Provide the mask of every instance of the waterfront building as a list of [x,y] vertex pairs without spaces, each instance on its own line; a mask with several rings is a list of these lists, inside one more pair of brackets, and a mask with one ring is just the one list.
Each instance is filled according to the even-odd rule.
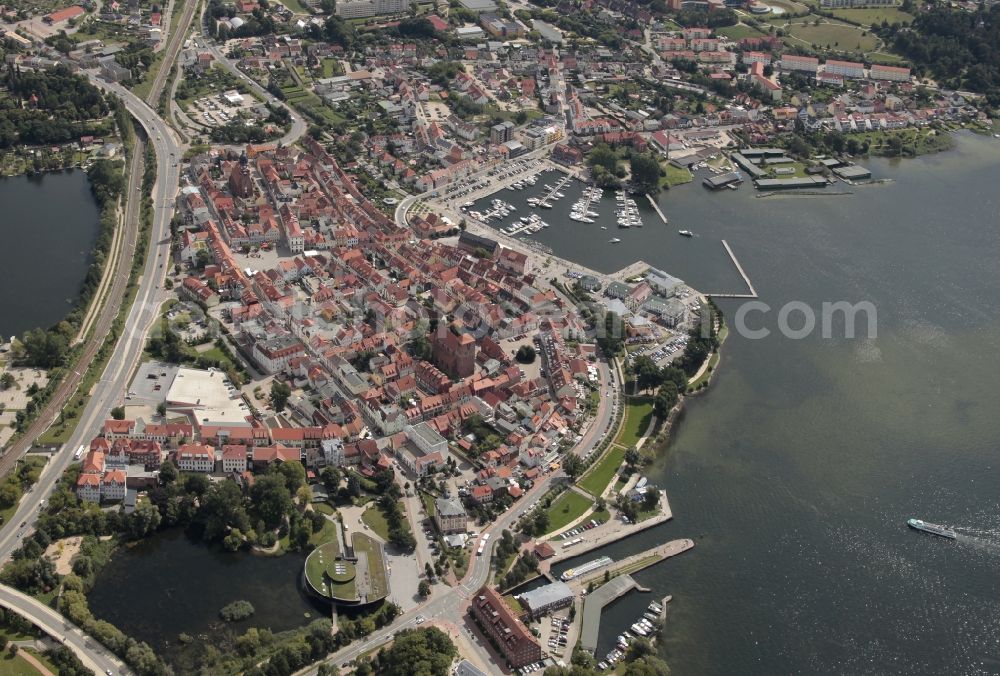
[[518,599],[532,618],[537,618],[548,612],[560,609],[569,606],[573,602],[574,594],[568,585],[561,581],[557,581],[519,595]]
[[494,641],[511,666],[516,669],[541,660],[541,648],[524,624],[514,615],[501,596],[494,589],[483,585],[472,600],[469,611],[479,623],[481,627]]

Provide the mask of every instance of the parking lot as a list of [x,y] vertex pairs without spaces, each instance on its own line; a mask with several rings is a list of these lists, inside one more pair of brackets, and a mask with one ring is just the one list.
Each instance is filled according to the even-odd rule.
[[473,201],[481,196],[479,193],[489,194],[495,192],[509,183],[524,177],[526,173],[531,172],[536,173],[545,167],[540,159],[523,159],[511,161],[488,171],[486,177],[476,177],[460,181],[442,191],[441,199],[453,201],[464,198],[468,201]]
[[151,361],[141,363],[127,393],[127,403],[132,406],[148,406],[152,408],[165,401],[167,394],[179,367],[175,365],[161,362]]
[[194,100],[187,112],[192,119],[204,125],[214,127],[223,126],[239,118],[241,113],[247,113],[257,102],[251,95],[242,95],[235,92],[225,92],[227,93],[207,96]]

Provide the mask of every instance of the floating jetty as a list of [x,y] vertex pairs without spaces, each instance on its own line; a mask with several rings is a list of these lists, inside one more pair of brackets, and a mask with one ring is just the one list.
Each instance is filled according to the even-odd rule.
[[719,298],[758,298],[758,295],[748,276],[737,259],[730,246],[726,240],[721,240],[733,263],[749,289],[749,293],[737,294],[739,293],[729,293],[705,294],[709,296]]
[[655,211],[664,223],[665,224],[669,223],[667,218],[653,198],[652,196],[647,193],[646,196],[650,204]]

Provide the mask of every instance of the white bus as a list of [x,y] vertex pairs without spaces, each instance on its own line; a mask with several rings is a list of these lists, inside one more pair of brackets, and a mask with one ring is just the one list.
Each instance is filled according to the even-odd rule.
[[77,450],[74,455],[74,459],[78,460],[81,459],[81,458],[85,451],[86,447],[85,445],[80,445],[80,446]]

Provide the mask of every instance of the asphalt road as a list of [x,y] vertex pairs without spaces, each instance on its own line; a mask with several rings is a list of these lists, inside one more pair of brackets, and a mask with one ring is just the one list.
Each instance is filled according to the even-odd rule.
[[220,65],[243,82],[252,90],[266,101],[272,105],[285,108],[291,116],[292,125],[289,131],[277,142],[286,147],[294,143],[305,134],[308,128],[308,124],[301,114],[291,107],[278,99],[254,80],[237,68],[235,64],[224,55],[218,45],[203,39],[197,40],[200,47],[209,51]]
[[[45,500],[73,459],[75,448],[88,443],[98,432],[110,409],[120,403],[133,370],[138,362],[149,330],[158,317],[161,304],[169,296],[161,287],[166,268],[171,265],[169,225],[179,181],[178,166],[181,150],[166,123],[145,103],[129,91],[116,84],[104,83],[93,71],[87,73],[94,84],[118,96],[146,131],[147,140],[137,140],[134,156],[138,161],[145,157],[146,141],[154,146],[157,160],[157,179],[153,189],[154,211],[147,262],[138,282],[137,293],[114,351],[101,378],[92,389],[91,397],[67,443],[50,459],[33,489],[26,494],[14,515],[0,531],[0,562],[8,559],[36,520]],[[42,428],[34,435],[25,435],[21,444],[28,444],[55,419],[64,404],[75,391],[84,371],[83,367],[91,362],[111,329],[126,291],[137,240],[141,200],[128,198],[126,213],[126,247],[91,342],[86,346],[78,368],[66,377],[37,423]],[[101,673],[129,674],[129,670],[94,640],[87,637],[55,611],[10,588],[0,586],[0,601],[13,608],[57,639],[62,639],[87,665]],[[150,99],[155,101],[162,88],[195,9],[192,2],[180,22],[177,36],[171,41],[164,64],[154,82]],[[126,188],[131,196],[141,189],[142,172],[140,161]],[[12,447],[4,458],[17,458],[28,446]]]
[[11,609],[28,618],[40,628],[55,639],[74,651],[81,660],[85,667],[97,674],[122,674],[129,673],[117,658],[82,632],[71,622],[55,611],[31,597],[9,587],[0,586],[0,606]]
[[[549,489],[554,481],[566,479],[566,475],[560,471],[547,475],[544,480],[539,482],[518,501],[515,506],[482,532],[493,534],[482,556],[471,555],[471,565],[460,585],[454,588],[438,587],[430,600],[401,615],[390,625],[375,632],[363,641],[353,643],[325,661],[341,666],[389,641],[395,633],[402,629],[418,626],[418,616],[428,619],[438,619],[462,626],[466,602],[488,579],[494,546],[501,531],[507,529],[532,507],[533,503]],[[611,387],[614,395],[610,397],[602,397],[593,422],[572,452],[583,457],[600,443],[606,435],[615,411],[619,387],[616,376],[612,381],[610,371],[604,362],[598,362],[603,387]],[[476,640],[471,643],[482,651],[482,655],[488,662],[490,658],[486,651]],[[316,664],[298,673],[303,674],[315,674],[318,669]]]

